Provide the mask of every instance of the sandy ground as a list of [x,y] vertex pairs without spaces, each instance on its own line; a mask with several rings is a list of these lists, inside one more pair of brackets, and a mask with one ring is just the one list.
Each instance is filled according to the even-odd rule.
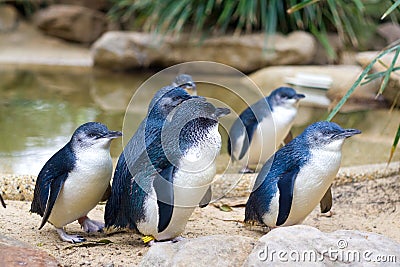
[[[88,235],[82,233],[89,240],[83,245],[75,245],[60,241],[53,227],[47,224],[41,231],[37,230],[41,220],[37,214],[29,214],[30,202],[16,201],[7,201],[7,209],[0,208],[0,234],[24,241],[47,252],[52,255],[64,266],[120,266],[131,266],[137,264],[148,250],[147,246],[142,243],[140,235],[128,232],[122,232],[109,235],[101,234]],[[342,229],[349,229],[375,232],[386,236],[400,242],[400,174],[391,177],[344,185],[333,188],[334,199],[333,216],[329,218],[320,215],[317,207],[306,220],[304,224],[316,227],[323,231],[329,232]],[[189,221],[185,231],[182,237],[190,238],[208,235],[220,234],[248,236],[257,240],[269,230],[259,227],[252,227],[244,226],[241,222],[244,217],[244,206],[246,198],[237,198],[235,199],[222,199],[223,203],[234,206],[230,212],[219,210],[218,202],[203,209],[197,208]],[[104,205],[99,205],[90,214],[91,218],[102,220]],[[68,233],[81,233],[79,223],[69,224],[66,229]],[[94,244],[94,242],[105,239],[113,242],[108,244]]]

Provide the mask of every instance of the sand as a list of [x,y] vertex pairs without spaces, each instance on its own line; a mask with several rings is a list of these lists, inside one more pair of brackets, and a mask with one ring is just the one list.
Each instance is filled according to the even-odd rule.
[[[87,238],[88,242],[81,244],[72,244],[60,241],[59,237],[52,226],[48,223],[41,231],[37,230],[41,220],[38,215],[29,213],[30,202],[22,201],[12,201],[8,200],[6,209],[0,208],[0,234],[26,242],[52,255],[64,266],[125,266],[137,265],[149,248],[141,240],[141,235],[131,232],[121,232],[108,235],[100,233],[88,235],[81,232],[79,224],[75,222],[65,227],[68,233],[81,234]],[[367,231],[382,234],[400,243],[400,175],[394,175],[390,177],[337,186],[333,188],[334,202],[333,210],[334,215],[330,217],[321,216],[317,207],[307,218],[304,222],[305,225],[313,226],[323,231],[328,232],[342,229]],[[244,226],[241,222],[244,217],[244,207],[246,197],[225,199],[202,209],[196,209],[186,227],[183,237],[188,238],[217,234],[246,236],[254,239],[255,241],[268,232],[268,228]],[[102,220],[105,205],[98,205],[89,215],[92,219]],[[226,212],[217,207],[223,203],[232,206],[232,211]],[[100,243],[94,243],[102,240],[107,240],[113,242],[108,244]]]

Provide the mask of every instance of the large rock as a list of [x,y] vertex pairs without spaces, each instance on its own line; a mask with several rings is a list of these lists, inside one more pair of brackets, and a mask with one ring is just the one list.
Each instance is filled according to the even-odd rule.
[[83,6],[92,9],[105,11],[111,6],[111,2],[108,0],[56,0],[55,2],[59,4],[74,5]]
[[17,10],[12,6],[7,4],[3,5],[0,4],[0,34],[3,33],[15,30],[17,28],[19,19]]
[[[307,74],[328,76],[332,79],[332,83],[326,94],[329,99],[334,103],[341,99],[347,92],[360,75],[363,69],[359,66],[353,65],[329,65],[325,66],[278,66],[268,67],[251,74],[249,76],[261,89],[266,96],[274,89],[280,86],[287,85],[286,80],[288,78],[292,78],[301,73]],[[356,88],[342,111],[369,108],[376,106],[380,106],[384,104],[381,99],[376,99],[376,94],[379,88],[380,81],[379,79]],[[302,102],[306,102],[305,98]]]
[[140,262],[139,266],[188,266],[192,265],[199,266],[241,266],[254,246],[254,240],[248,237],[240,236],[233,236],[215,235],[213,236],[207,236],[191,239],[187,239],[174,243],[157,243],[150,248],[150,249]]
[[113,69],[119,69],[138,68],[152,66],[159,66],[164,67],[184,62],[201,60],[206,61],[214,61],[231,66],[245,72],[253,71],[262,67],[271,65],[294,64],[305,64],[311,61],[315,52],[316,46],[315,40],[310,34],[303,32],[294,32],[286,36],[280,35],[276,35],[269,40],[269,45],[274,47],[274,51],[265,51],[265,38],[263,34],[255,34],[239,36],[231,36],[213,37],[202,41],[184,36],[180,38],[176,38],[169,36],[163,37],[152,34],[137,32],[121,32],[115,31],[105,33],[102,37],[93,44],[92,49],[95,65],[106,68]]
[[[389,81],[382,95],[392,104],[397,98],[396,105],[400,107],[400,97],[398,97],[400,90],[400,76],[398,75],[398,71],[391,73]],[[380,53],[377,51],[370,51],[368,52],[361,52],[356,55],[356,59],[359,64],[364,67],[371,63],[376,56]],[[394,52],[386,55],[381,58],[380,57],[380,61],[384,63],[384,65],[378,62],[373,65],[372,72],[380,72],[388,70],[385,66],[390,66],[394,58],[395,54]],[[400,67],[400,59],[398,57],[394,67]],[[376,80],[381,81],[381,78]]]
[[35,13],[34,20],[37,26],[47,34],[67,40],[85,43],[90,43],[96,40],[107,28],[107,21],[104,13],[81,6],[67,5],[52,5],[47,8],[39,11]]
[[366,232],[347,230],[341,230],[330,233],[324,233],[313,227],[302,225],[283,227],[274,229],[260,239],[245,263],[244,266],[270,266],[272,262],[274,266],[284,266],[296,264],[314,264],[311,266],[342,266],[345,264],[352,266],[362,266],[366,264],[370,266],[380,265],[385,262],[398,262],[400,258],[400,244],[382,235]]
[[400,39],[400,26],[396,23],[390,22],[386,22],[388,23],[384,23],[378,26],[377,30],[378,34],[384,38],[387,42],[387,44],[390,44],[395,41]]
[[51,256],[45,252],[32,247],[29,245],[20,241],[6,237],[7,236],[0,235],[0,266],[14,267],[19,266],[23,266],[40,267],[45,266],[49,267],[54,266],[60,266],[56,260]]

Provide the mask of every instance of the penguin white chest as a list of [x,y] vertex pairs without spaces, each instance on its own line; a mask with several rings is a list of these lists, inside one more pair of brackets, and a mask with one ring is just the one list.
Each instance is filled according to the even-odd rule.
[[90,210],[94,208],[101,199],[108,186],[109,185],[112,173],[112,160],[108,149],[87,149],[76,154],[76,164],[74,169],[69,173],[51,212],[49,220],[53,225],[59,228],[87,214]]
[[293,122],[297,113],[297,108],[290,106],[291,107],[286,107],[277,106],[270,115],[261,120],[257,127],[252,140],[249,151],[249,165],[257,164],[266,162],[273,154],[281,144],[286,136],[289,132]]
[[193,211],[199,204],[211,184],[216,172],[215,160],[220,151],[221,145],[221,137],[218,131],[218,125],[211,127],[203,139],[186,151],[179,163],[178,169],[176,171],[173,178],[174,190],[174,207],[171,219],[167,227],[163,232],[152,235],[158,240],[170,239],[179,236],[183,232],[190,217]]
[[312,211],[319,203],[329,187],[332,183],[339,169],[341,160],[341,147],[344,140],[339,140],[334,142],[329,146],[339,148],[337,149],[323,149],[325,148],[311,150],[311,157],[308,163],[307,163],[302,167],[297,176],[294,184],[293,197],[291,209],[288,217],[286,221],[283,225],[286,226],[301,223]]

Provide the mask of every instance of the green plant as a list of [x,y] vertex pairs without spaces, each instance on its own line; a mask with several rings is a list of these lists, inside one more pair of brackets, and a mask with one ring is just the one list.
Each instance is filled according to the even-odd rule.
[[[228,32],[238,35],[242,32],[263,31],[268,35],[278,32],[286,33],[296,30],[306,30],[311,32],[327,50],[329,56],[334,59],[336,55],[328,41],[327,32],[336,31],[343,40],[354,46],[358,46],[360,37],[364,34],[370,34],[365,29],[370,29],[375,24],[372,18],[366,11],[375,6],[384,7],[391,4],[391,0],[288,0],[284,1],[280,0],[166,0],[162,1],[148,0],[110,0],[113,5],[108,14],[113,18],[124,21],[134,17],[136,22],[142,26],[145,31],[164,34],[178,34],[184,31],[189,31],[193,34],[212,34],[216,35]],[[399,12],[395,9],[391,14],[391,19],[397,19]]]
[[[395,66],[400,53],[400,40],[394,44],[390,47],[384,50],[371,61],[363,71],[355,82],[352,86],[343,97],[337,104],[330,113],[327,118],[327,121],[329,121],[334,117],[350,96],[354,91],[357,86],[370,82],[375,79],[379,78],[383,78],[378,94],[382,94],[388,83],[391,73],[395,72],[400,70],[400,66]],[[395,152],[399,142],[400,136],[400,123],[395,135],[388,161],[388,165],[389,164]],[[386,66],[378,60],[389,53],[394,53],[394,56],[390,66]],[[379,62],[386,67],[385,71],[369,74],[372,68],[377,62]],[[386,11],[382,17],[382,19],[388,15],[400,6],[400,0],[396,0],[390,8]],[[400,90],[397,95],[400,96]],[[364,83],[362,81],[365,79]]]

